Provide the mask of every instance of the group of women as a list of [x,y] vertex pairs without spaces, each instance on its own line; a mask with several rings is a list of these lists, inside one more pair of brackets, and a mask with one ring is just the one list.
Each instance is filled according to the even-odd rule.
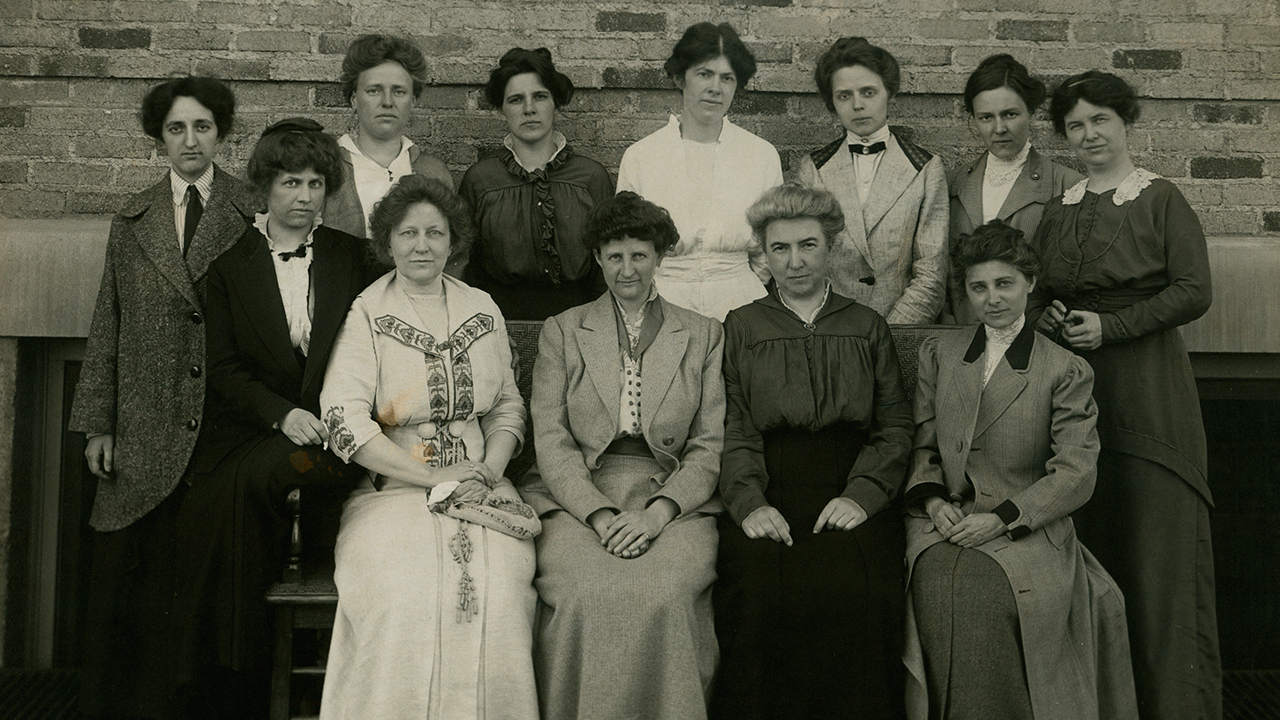
[[[455,193],[447,167],[404,136],[426,72],[422,51],[400,38],[367,35],[352,43],[341,70],[357,129],[336,139],[309,118],[281,119],[262,132],[248,165],[249,187],[212,163],[234,120],[234,96],[216,79],[185,78],[160,84],[143,100],[142,127],[168,152],[170,173],[116,216],[71,426],[88,434],[87,458],[99,481],[85,710],[93,717],[259,717],[265,708],[264,591],[278,565],[282,496],[290,485],[319,485],[347,493],[335,555],[339,600],[320,711],[325,718],[810,718],[1212,718],[1221,716],[1204,440],[1190,368],[1176,328],[1205,312],[1210,296],[1206,245],[1195,216],[1174,185],[1131,164],[1126,137],[1139,112],[1135,94],[1121,78],[1091,70],[1056,87],[1049,112],[1088,173],[1086,178],[1037,154],[1028,138],[1046,88],[1008,54],[986,58],[965,84],[964,103],[985,152],[947,177],[940,159],[887,125],[902,74],[893,55],[861,38],[841,38],[816,62],[815,83],[843,136],[804,158],[787,184],[774,146],[729,121],[726,112],[756,71],[754,57],[728,24],[690,26],[664,66],[681,95],[681,113],[624,153],[616,186],[601,164],[577,153],[554,123],[575,89],[544,50],[511,49],[492,72],[484,94],[508,125],[502,149],[469,168]],[[974,327],[923,344],[913,409],[904,390],[890,325],[942,320]],[[515,382],[507,318],[543,321],[528,417]],[[508,463],[531,437],[538,461],[525,479],[505,477]]]

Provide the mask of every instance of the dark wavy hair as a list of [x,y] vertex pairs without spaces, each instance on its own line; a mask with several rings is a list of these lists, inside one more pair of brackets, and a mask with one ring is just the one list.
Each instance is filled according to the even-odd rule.
[[955,286],[964,288],[967,272],[972,267],[989,261],[1001,261],[1015,268],[1030,281],[1036,278],[1040,270],[1039,257],[1026,241],[1022,231],[1006,224],[1003,220],[995,219],[974,229],[971,233],[963,234],[952,243],[949,252],[951,278]]
[[279,121],[265,128],[248,161],[247,174],[249,181],[263,193],[267,192],[281,172],[299,172],[310,168],[325,178],[325,195],[332,195],[343,186],[345,174],[337,140],[317,122],[308,118],[297,117]]
[[817,61],[814,72],[814,81],[818,91],[829,111],[835,112],[832,88],[832,78],[837,71],[843,68],[861,65],[876,73],[881,79],[891,98],[898,94],[901,82],[901,76],[899,64],[891,53],[870,43],[864,37],[844,37],[836,41]]
[[1046,88],[1043,82],[1031,76],[1027,68],[1010,55],[1002,53],[986,57],[969,76],[964,89],[964,105],[967,112],[972,115],[974,111],[973,104],[975,97],[982,92],[1007,87],[1020,97],[1030,114],[1034,114],[1046,98]]
[[668,211],[630,191],[622,191],[614,197],[599,204],[593,209],[586,230],[589,247],[595,254],[608,242],[629,238],[650,243],[659,256],[665,255],[679,241],[679,234]]
[[1065,136],[1065,118],[1081,99],[1096,106],[1111,108],[1126,125],[1132,125],[1140,116],[1140,105],[1134,90],[1126,81],[1116,75],[1096,70],[1092,70],[1067,78],[1053,90],[1049,109],[1056,134]]
[[845,229],[845,218],[838,200],[827,190],[810,188],[796,182],[789,182],[765,191],[746,211],[747,221],[758,244],[763,248],[768,225],[776,220],[787,219],[810,218],[817,220],[821,227],[826,245],[830,250],[839,234]]
[[436,208],[446,219],[450,233],[450,262],[469,252],[475,233],[470,210],[466,202],[447,185],[438,180],[420,175],[413,174],[401,177],[374,207],[370,221],[370,233],[369,244],[371,252],[378,261],[389,267],[395,266],[390,251],[390,237],[393,230],[403,221],[411,207],[418,204],[428,204]]
[[225,139],[233,129],[236,104],[234,93],[223,81],[214,78],[198,76],[188,76],[164,82],[154,87],[144,96],[138,117],[144,131],[147,135],[158,140],[162,138],[163,124],[176,98],[182,96],[191,97],[210,110],[213,116],[219,139]]
[[708,21],[689,26],[674,47],[670,56],[664,63],[664,69],[669,78],[678,84],[683,83],[686,72],[694,65],[723,55],[728,61],[736,77],[738,91],[742,90],[758,70],[755,57],[741,40],[732,26],[727,23],[713,24]]
[[407,39],[383,34],[371,34],[359,37],[350,44],[343,60],[339,79],[345,102],[350,104],[356,90],[360,74],[389,61],[399,63],[412,78],[414,99],[418,98],[425,86],[427,69],[426,59],[417,45]]
[[539,48],[532,50],[515,47],[506,52],[499,61],[499,65],[491,71],[485,90],[485,98],[496,110],[502,107],[508,82],[515,76],[527,73],[535,73],[542,83],[550,92],[555,105],[558,109],[569,103],[573,96],[575,88],[571,80],[565,75],[557,71],[547,48]]

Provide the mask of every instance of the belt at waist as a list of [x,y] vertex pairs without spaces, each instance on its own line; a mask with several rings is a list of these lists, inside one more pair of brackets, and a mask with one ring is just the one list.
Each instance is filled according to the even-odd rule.
[[1059,293],[1056,298],[1064,303],[1070,311],[1075,309],[1106,313],[1122,310],[1156,295],[1158,291],[1147,289],[1112,288],[1100,290],[1085,291],[1074,293]]
[[622,455],[642,457],[653,457],[653,453],[647,442],[643,436],[625,436],[616,439],[604,450],[604,454]]

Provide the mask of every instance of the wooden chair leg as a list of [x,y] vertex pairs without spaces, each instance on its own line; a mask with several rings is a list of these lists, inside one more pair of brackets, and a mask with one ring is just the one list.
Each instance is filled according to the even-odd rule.
[[274,610],[275,635],[274,640],[270,708],[270,720],[290,720],[290,707],[293,658],[293,650],[294,608],[287,605],[277,605]]

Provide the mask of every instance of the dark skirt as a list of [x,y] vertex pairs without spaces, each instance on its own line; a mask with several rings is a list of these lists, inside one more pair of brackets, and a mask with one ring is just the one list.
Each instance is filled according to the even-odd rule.
[[792,548],[768,539],[750,540],[727,514],[720,517],[719,577],[714,594],[716,628],[721,650],[721,668],[713,695],[712,717],[724,719],[769,718],[903,718],[904,675],[901,652],[904,606],[903,577],[904,529],[897,505],[885,509],[851,531],[811,532],[825,504],[844,491],[848,475],[866,436],[850,425],[837,425],[812,433],[801,431],[774,431],[764,435],[764,456],[769,479],[765,499],[787,519],[794,543]]

